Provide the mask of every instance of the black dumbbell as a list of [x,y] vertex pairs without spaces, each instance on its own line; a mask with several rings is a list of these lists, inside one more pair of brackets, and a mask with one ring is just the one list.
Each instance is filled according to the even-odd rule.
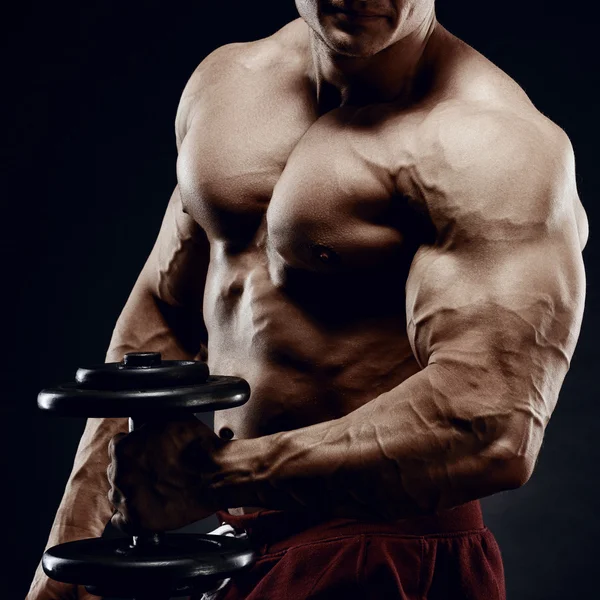
[[[42,564],[46,576],[61,582],[84,585],[90,593],[100,596],[133,597],[139,600],[161,600],[208,590],[221,580],[232,576],[254,563],[255,556],[247,539],[195,534],[151,533],[131,538],[107,539],[103,538],[85,539],[55,546],[43,553]],[[194,361],[162,361],[160,353],[128,353],[121,363],[109,363],[77,370],[75,382],[44,390],[38,396],[38,407],[49,413],[65,416],[98,417],[128,417],[130,431],[152,420],[172,420],[195,413],[235,407],[244,404],[251,394],[247,381],[236,377],[210,376],[206,363]]]

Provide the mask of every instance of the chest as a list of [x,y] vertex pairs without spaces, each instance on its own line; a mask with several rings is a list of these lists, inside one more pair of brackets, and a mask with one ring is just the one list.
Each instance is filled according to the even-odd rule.
[[279,258],[292,267],[322,269],[340,269],[374,265],[400,251],[414,226],[414,214],[409,198],[398,192],[395,176],[397,165],[410,150],[411,129],[404,125],[404,143],[401,124],[388,113],[374,108],[353,108],[337,109],[317,118],[310,106],[289,103],[253,112],[207,110],[196,118],[182,145],[178,162],[178,181],[185,209],[203,227],[211,241],[219,241],[238,252],[250,245],[268,244]]

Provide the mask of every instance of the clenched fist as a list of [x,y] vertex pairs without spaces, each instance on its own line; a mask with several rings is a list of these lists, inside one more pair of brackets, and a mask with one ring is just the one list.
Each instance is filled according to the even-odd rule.
[[112,518],[113,525],[125,532],[135,534],[145,531],[163,531],[175,529],[208,516],[220,508],[208,483],[219,469],[215,458],[226,442],[218,437],[212,430],[199,420],[194,418],[187,420],[148,423],[128,434],[117,434],[109,444],[110,463],[107,470],[110,487],[109,499],[116,511]]

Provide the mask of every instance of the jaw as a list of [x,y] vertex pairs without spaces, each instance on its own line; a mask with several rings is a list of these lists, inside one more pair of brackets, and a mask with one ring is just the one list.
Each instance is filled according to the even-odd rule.
[[338,13],[330,15],[324,15],[320,23],[319,37],[331,50],[337,54],[350,57],[365,58],[372,56],[382,50],[393,42],[394,27],[389,18],[348,19]]

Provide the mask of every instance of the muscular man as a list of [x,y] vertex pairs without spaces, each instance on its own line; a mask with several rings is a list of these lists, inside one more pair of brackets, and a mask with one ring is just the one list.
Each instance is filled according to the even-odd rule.
[[[504,581],[498,545],[482,522],[478,498],[523,485],[530,477],[580,332],[586,279],[581,254],[588,235],[587,219],[576,191],[573,151],[564,132],[538,112],[513,80],[435,21],[434,0],[295,0],[301,17],[265,39],[219,47],[201,63],[184,90],[176,119],[178,185],[171,197],[158,238],[115,328],[107,360],[118,362],[127,351],[154,350],[169,358],[206,359],[213,373],[241,376],[251,384],[252,396],[245,406],[216,413],[214,433],[199,421],[147,427],[126,436],[124,421],[89,419],[48,543],[99,535],[110,518],[123,529],[173,529],[216,512],[235,528],[247,528],[261,553],[255,568],[224,586],[218,598],[372,598],[504,598]],[[28,597],[32,600],[72,597],[76,590],[48,581],[38,570]]]

